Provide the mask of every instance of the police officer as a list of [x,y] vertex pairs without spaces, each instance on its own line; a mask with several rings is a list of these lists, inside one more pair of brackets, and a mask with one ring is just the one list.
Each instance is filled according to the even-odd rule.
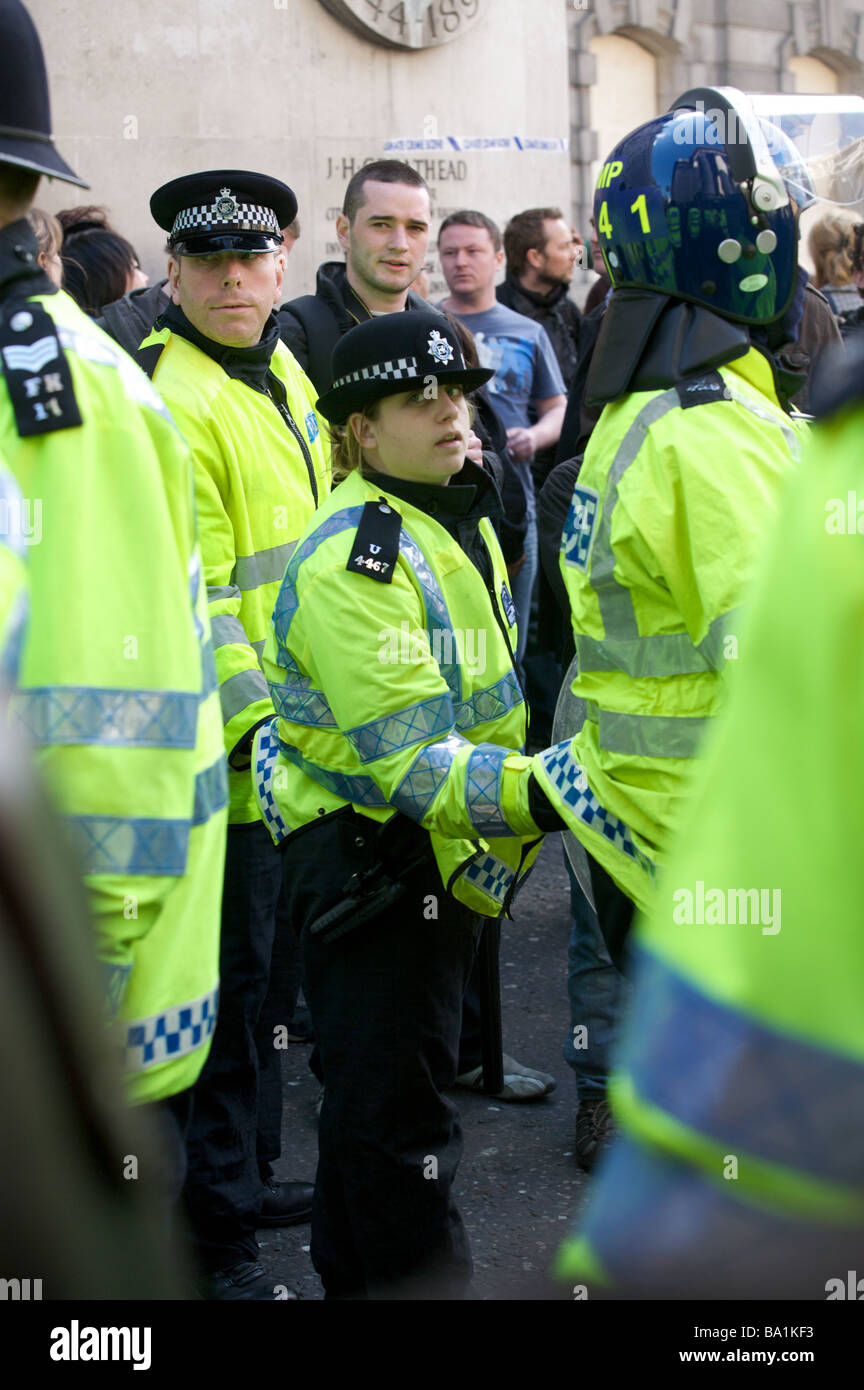
[[826,373],[830,388],[806,461],[791,485],[762,560],[742,646],[741,667],[693,798],[687,834],[680,835],[651,912],[635,932],[640,967],[616,1102],[623,1134],[611,1150],[580,1235],[568,1240],[559,1259],[562,1278],[585,1281],[589,1292],[656,1298],[860,1299],[864,1229],[864,1038],[860,1006],[864,985],[860,924],[860,857],[864,828],[864,467],[864,357],[859,346]]
[[[568,1062],[579,1061],[576,1156],[588,1168],[610,1128],[604,1041],[614,1032],[622,995],[619,971],[635,904],[649,901],[654,867],[665,855],[674,823],[686,817],[690,780],[705,735],[722,701],[726,666],[736,660],[739,608],[786,477],[794,468],[802,428],[789,419],[787,400],[803,379],[785,376],[775,350],[793,336],[803,301],[803,275],[797,275],[797,210],[807,200],[801,188],[792,199],[756,115],[743,95],[702,92],[626,137],[603,164],[595,197],[594,220],[615,290],[598,336],[587,381],[586,397],[605,407],[584,454],[551,475],[547,494],[565,469],[575,476],[560,493],[558,564],[567,590],[577,655],[572,694],[587,703],[587,719],[576,737],[542,756],[539,777],[587,851],[599,927],[575,897],[570,986],[572,1024],[587,1027],[593,1062],[565,1047]],[[735,129],[727,146],[716,141],[717,131],[693,113],[700,101]]]
[[38,243],[25,217],[42,175],[82,184],[52,145],[47,82],[39,38],[24,7],[6,0],[0,7],[0,359],[0,451],[21,490],[19,498],[3,497],[4,524],[16,516],[27,559],[32,618],[25,638],[11,647],[20,661],[12,711],[31,739],[86,881],[108,1014],[118,1018],[133,1102],[158,1104],[172,1121],[178,1150],[191,1092],[209,1049],[217,1000],[219,885],[224,858],[227,782],[195,523],[189,451],[147,379],[38,268]]
[[461,1297],[472,1272],[467,1239],[451,1193],[462,1144],[458,1115],[442,1093],[455,1079],[462,996],[473,961],[478,913],[494,918],[507,908],[542,839],[541,827],[562,825],[538,791],[531,802],[530,760],[515,752],[525,740],[525,706],[514,668],[516,617],[491,519],[501,504],[487,473],[465,457],[471,420],[464,392],[489,378],[487,369],[466,369],[457,337],[436,312],[424,309],[366,322],[343,336],[333,353],[333,385],[318,405],[337,433],[333,464],[348,474],[310,524],[291,558],[277,601],[263,660],[278,718],[259,733],[254,772],[265,817],[287,860],[292,910],[302,930],[305,976],[325,1083],[311,1251],[328,1297]]
[[[280,1059],[273,1030],[257,1040],[274,952],[287,949],[290,926],[280,900],[283,866],[261,821],[249,775],[251,742],[256,727],[272,717],[273,707],[259,661],[272,608],[291,548],[329,489],[329,465],[309,381],[280,340],[273,310],[281,292],[284,263],[280,227],[291,223],[298,209],[293,192],[278,180],[248,171],[218,170],[176,178],[155,191],[150,202],[155,221],[168,232],[170,304],[138,351],[192,448],[205,580],[219,679],[230,788],[229,829],[222,925],[220,1012],[211,1060],[196,1091],[186,1197],[210,1296],[231,1299],[275,1297],[257,1262],[256,1224],[289,1224],[309,1218],[311,1185],[273,1183],[268,1163],[279,1156],[281,1112]],[[280,1001],[282,1023],[290,1024],[291,1001]]]
[[[737,613],[785,479],[798,457],[802,432],[784,408],[801,379],[786,379],[772,349],[792,335],[803,299],[803,278],[797,275],[797,206],[745,96],[718,92],[685,97],[674,111],[636,130],[616,147],[603,167],[595,199],[595,221],[616,290],[604,320],[588,379],[588,396],[606,405],[588,445],[563,528],[560,563],[570,600],[578,663],[574,694],[587,701],[588,718],[573,741],[543,755],[539,779],[566,809],[567,822],[600,867],[594,891],[603,928],[620,948],[636,903],[649,902],[654,865],[665,851],[671,826],[685,814],[693,761],[721,701],[725,666],[737,657]],[[697,99],[723,109],[741,137],[722,146],[692,112]]]

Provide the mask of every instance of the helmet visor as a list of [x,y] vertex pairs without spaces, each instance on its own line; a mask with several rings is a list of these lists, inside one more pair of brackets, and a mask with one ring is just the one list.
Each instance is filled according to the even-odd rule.
[[791,197],[804,209],[818,200],[864,212],[864,100],[861,96],[841,95],[768,94],[751,96],[750,101],[757,114],[774,161],[782,173]]

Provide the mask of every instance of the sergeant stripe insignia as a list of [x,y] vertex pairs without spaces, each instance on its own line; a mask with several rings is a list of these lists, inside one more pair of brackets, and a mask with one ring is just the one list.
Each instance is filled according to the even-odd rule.
[[82,425],[82,419],[75,395],[70,367],[60,343],[54,322],[44,307],[35,301],[29,301],[11,311],[0,327],[0,353],[18,433],[23,439]]

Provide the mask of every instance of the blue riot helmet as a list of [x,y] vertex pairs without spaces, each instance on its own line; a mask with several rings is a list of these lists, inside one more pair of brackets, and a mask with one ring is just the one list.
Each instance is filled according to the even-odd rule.
[[744,95],[732,89],[704,88],[685,93],[668,113],[636,129],[617,145],[601,169],[594,204],[595,225],[613,286],[647,288],[703,306],[730,320],[751,324],[767,324],[783,316],[796,286],[797,252],[797,203],[790,199],[781,170],[775,162],[758,116]]

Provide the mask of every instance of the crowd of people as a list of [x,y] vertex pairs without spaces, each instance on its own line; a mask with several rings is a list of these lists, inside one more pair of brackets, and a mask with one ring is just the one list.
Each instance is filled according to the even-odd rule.
[[[563,831],[571,894],[566,1059],[576,1078],[575,1159],[589,1173],[622,1124],[584,1235],[561,1252],[562,1276],[648,1289],[660,1269],[672,1292],[705,1285],[697,1248],[705,1220],[770,1248],[747,1275],[789,1282],[788,1248],[810,1238],[802,1192],[821,1183],[837,1199],[813,1243],[832,1258],[860,1217],[842,1191],[862,1181],[854,1162],[814,1159],[808,1115],[780,1141],[753,1101],[734,1106],[745,1052],[762,1102],[789,1049],[806,1079],[832,1067],[832,1122],[854,1112],[864,1054],[847,1013],[777,1011],[762,953],[683,939],[668,894],[691,882],[765,883],[758,816],[747,841],[731,767],[746,755],[771,778],[793,758],[791,731],[761,738],[757,680],[776,681],[788,624],[756,574],[802,468],[817,360],[833,351],[834,410],[855,410],[842,486],[854,488],[864,222],[833,208],[811,227],[812,284],[798,262],[799,217],[817,195],[781,151],[773,161],[743,96],[744,153],[694,134],[687,101],[626,137],[603,164],[589,238],[597,279],[582,313],[570,295],[584,243],[559,205],[521,210],[502,229],[481,209],[447,215],[436,236],[448,297],[433,306],[421,291],[431,232],[430,189],[407,163],[372,160],[349,180],[335,231],[345,259],[321,264],[311,292],[285,300],[286,258],[299,232],[297,198],[279,177],[247,170],[186,171],[152,192],[151,213],[166,236],[166,277],[149,287],[133,247],[95,204],[50,215],[34,206],[41,175],[82,184],[53,146],[40,41],[20,0],[0,0],[8,88],[0,101],[0,484],[0,633],[10,715],[26,734],[73,856],[62,872],[84,881],[105,1010],[124,1060],[126,1097],[159,1137],[156,1196],[166,1227],[181,1208],[198,1296],[230,1302],[280,1297],[259,1262],[258,1231],[312,1221],[311,1256],[328,1298],[470,1298],[472,1257],[453,1191],[463,1140],[451,1090],[481,1090],[505,1103],[543,1102],[555,1079],[505,1051],[495,987],[499,929],[547,836]],[[277,1181],[283,1111],[280,1048],[305,1043],[322,1088],[316,1180]],[[794,830],[768,860],[783,879],[786,1001],[800,997],[809,949],[787,924],[814,910],[808,886],[793,890]],[[710,1165],[733,1144],[781,1172],[785,1209],[777,1216],[760,1173],[720,1199]],[[838,613],[852,612],[861,569],[843,584],[820,547],[809,562],[838,587]],[[612,1105],[613,1043],[629,1018],[626,1085]],[[579,725],[552,733],[561,686],[583,708]],[[850,711],[817,681],[812,689],[843,724]],[[720,1080],[688,1086],[687,1053]],[[844,999],[859,970],[842,957],[835,992]],[[636,909],[658,928],[634,946]],[[824,847],[826,868],[846,847],[840,835]],[[685,1202],[691,1225],[663,1217]],[[738,622],[755,593],[753,628]]]

